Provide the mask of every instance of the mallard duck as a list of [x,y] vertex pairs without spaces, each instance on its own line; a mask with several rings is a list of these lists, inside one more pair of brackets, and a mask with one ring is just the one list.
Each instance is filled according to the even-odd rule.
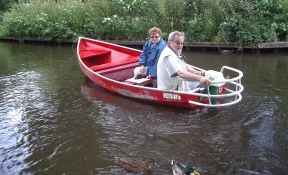
[[172,160],[171,163],[172,168],[173,172],[173,175],[199,175],[201,174],[197,172],[195,167],[193,167],[189,165],[185,166],[182,164],[174,160]]
[[159,167],[155,162],[153,159],[149,159],[145,161],[137,160],[138,159],[127,158],[115,157],[115,159],[116,163],[125,169],[132,172],[137,173],[143,172],[147,172],[151,170],[151,164],[154,164],[155,166]]

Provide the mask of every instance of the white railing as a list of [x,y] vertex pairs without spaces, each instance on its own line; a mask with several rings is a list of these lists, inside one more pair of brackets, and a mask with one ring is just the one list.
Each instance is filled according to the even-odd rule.
[[[243,73],[241,71],[231,67],[227,66],[223,66],[220,71],[223,75],[223,71],[228,70],[238,74],[239,75],[235,77],[230,79],[230,78],[214,81],[211,81],[211,85],[209,86],[213,86],[219,88],[217,89],[222,88],[221,84],[226,84],[226,88],[222,90],[221,91],[225,90],[224,91],[224,93],[215,95],[216,94],[211,94],[209,87],[205,88],[198,88],[189,92],[189,94],[204,98],[208,98],[209,102],[210,103],[202,103],[194,101],[189,100],[189,104],[207,107],[220,107],[232,105],[237,103],[241,101],[242,97],[241,93],[244,89],[243,85],[241,83],[241,78],[243,77]],[[213,101],[211,100],[216,98],[219,99],[220,97],[220,104],[216,99],[216,103],[211,102]],[[205,93],[198,93],[204,90],[205,89],[207,90],[207,94]],[[202,69],[195,67],[193,68],[198,69],[202,70]],[[222,100],[226,98],[226,101]],[[232,88],[229,86],[233,86]]]

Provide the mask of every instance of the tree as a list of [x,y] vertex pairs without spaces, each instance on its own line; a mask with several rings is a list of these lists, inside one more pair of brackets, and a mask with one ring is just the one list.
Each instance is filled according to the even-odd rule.
[[9,10],[9,9],[12,5],[14,3],[18,3],[18,0],[0,0],[0,12],[4,12],[8,10]]

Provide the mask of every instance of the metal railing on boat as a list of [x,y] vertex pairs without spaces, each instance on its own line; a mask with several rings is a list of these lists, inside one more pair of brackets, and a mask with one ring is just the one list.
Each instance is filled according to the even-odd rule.
[[[189,91],[189,94],[208,99],[208,103],[202,103],[198,101],[193,101],[189,100],[189,104],[194,105],[206,107],[218,107],[229,106],[237,103],[241,101],[242,97],[241,92],[243,92],[244,88],[242,84],[241,83],[241,78],[243,77],[243,73],[241,71],[231,67],[227,66],[223,66],[220,71],[220,73],[224,74],[222,73],[227,70],[239,74],[233,78],[229,79],[224,79],[216,81],[211,81],[211,85],[207,87],[206,88],[201,87],[193,90]],[[210,89],[209,87],[214,87],[221,88],[223,84],[227,84],[223,94],[211,94]],[[204,90],[205,88],[206,89],[208,93],[198,93]],[[213,99],[220,99],[219,102],[213,102]],[[193,66],[192,67],[199,70],[204,70]],[[224,99],[228,99],[228,97],[230,101],[223,101]],[[234,85],[234,88],[229,87]]]

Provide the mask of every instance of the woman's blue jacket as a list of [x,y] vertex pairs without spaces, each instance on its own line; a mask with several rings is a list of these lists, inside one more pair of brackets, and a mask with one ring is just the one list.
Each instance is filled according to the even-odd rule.
[[166,44],[166,43],[161,37],[159,41],[154,47],[152,47],[153,45],[152,41],[150,40],[145,43],[143,47],[143,51],[140,56],[138,65],[141,66],[143,65],[147,67],[147,76],[150,75],[151,75],[152,78],[157,78],[157,66],[158,60],[162,51],[165,48]]

